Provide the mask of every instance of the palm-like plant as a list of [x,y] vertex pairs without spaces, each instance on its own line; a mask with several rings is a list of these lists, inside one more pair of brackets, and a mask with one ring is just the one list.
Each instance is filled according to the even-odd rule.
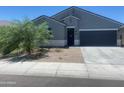
[[30,55],[34,48],[39,48],[40,45],[44,43],[46,43],[46,41],[52,37],[51,34],[49,34],[47,22],[45,22],[40,25],[36,26],[32,21],[28,19],[24,19],[23,21],[17,21],[19,20],[12,22],[14,23],[9,26],[0,27],[0,50],[4,56],[5,55],[8,54],[17,49],[18,49],[22,48],[21,49],[26,52]]

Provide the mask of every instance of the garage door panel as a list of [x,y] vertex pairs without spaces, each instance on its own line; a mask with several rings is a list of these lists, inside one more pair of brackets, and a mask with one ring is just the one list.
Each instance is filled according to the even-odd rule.
[[80,31],[80,45],[83,46],[116,46],[117,42],[116,37],[117,37],[116,32],[117,31]]

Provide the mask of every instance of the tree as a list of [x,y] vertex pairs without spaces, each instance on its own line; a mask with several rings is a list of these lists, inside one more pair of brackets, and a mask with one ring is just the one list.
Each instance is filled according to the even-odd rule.
[[8,54],[17,49],[22,49],[23,51],[28,53],[29,56],[35,47],[36,48],[38,49],[40,45],[45,44],[43,43],[47,43],[47,41],[53,36],[50,33],[49,29],[48,31],[48,26],[47,22],[45,22],[39,25],[35,25],[32,20],[26,19],[22,20],[24,21],[20,21],[18,20],[14,21],[11,25],[7,26],[1,26],[0,29],[0,50],[4,56],[5,55]]

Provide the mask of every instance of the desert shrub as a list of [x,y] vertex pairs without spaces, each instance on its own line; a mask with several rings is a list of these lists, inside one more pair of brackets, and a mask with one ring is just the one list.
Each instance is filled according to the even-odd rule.
[[49,29],[48,31],[48,26],[47,22],[41,23],[43,24],[35,25],[35,23],[32,23],[34,22],[28,19],[24,19],[23,21],[19,21],[19,20],[14,21],[11,25],[7,26],[0,26],[0,52],[4,55],[6,55],[16,50],[20,50],[20,49],[30,55],[33,50],[35,49],[39,49],[39,46],[43,44],[48,42],[48,40],[53,36],[50,33]]

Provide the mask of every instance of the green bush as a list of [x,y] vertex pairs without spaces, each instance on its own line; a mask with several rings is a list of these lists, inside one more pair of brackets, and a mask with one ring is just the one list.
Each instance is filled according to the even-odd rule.
[[31,54],[31,53],[33,50],[34,49],[38,49],[40,45],[41,45],[48,42],[48,41],[52,36],[49,31],[48,28],[47,22],[45,22],[39,25],[35,25],[32,21],[28,19],[24,19],[23,21],[17,21],[19,20],[14,21],[11,25],[7,26],[0,26],[0,52],[4,55],[6,55],[10,53],[15,50],[21,49],[26,52],[26,53]]

